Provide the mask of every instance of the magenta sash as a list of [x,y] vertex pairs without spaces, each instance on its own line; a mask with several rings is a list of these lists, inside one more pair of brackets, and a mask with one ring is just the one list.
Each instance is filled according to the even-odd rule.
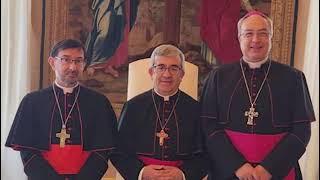
[[43,152],[42,154],[43,156],[55,170],[58,174],[78,174],[78,173],[90,154],[90,152],[83,151],[82,146],[80,145],[66,145],[63,148],[59,147],[59,144],[52,144],[50,150],[51,151]]
[[182,161],[167,161],[159,160],[157,159],[144,156],[141,156],[141,155],[137,157],[146,165],[158,165],[171,166],[178,167],[178,168],[182,165]]
[[[225,131],[232,143],[241,154],[245,157],[248,162],[253,163],[260,163],[272,150],[280,141],[286,134],[287,133],[276,134],[272,135],[252,134],[237,132],[229,130],[225,130]],[[293,167],[288,174],[284,179],[285,180],[295,180],[295,172]]]

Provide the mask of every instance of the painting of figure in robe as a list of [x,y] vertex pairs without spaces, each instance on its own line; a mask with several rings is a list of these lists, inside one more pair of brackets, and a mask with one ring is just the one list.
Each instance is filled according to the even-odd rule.
[[118,72],[115,68],[117,68],[124,64],[127,60],[128,56],[128,34],[134,23],[137,11],[138,4],[138,0],[93,0],[91,4],[91,8],[93,16],[92,29],[87,38],[86,43],[87,56],[88,64],[87,71],[89,75],[93,75],[96,69],[102,69],[103,72],[108,73],[116,77],[120,76]]

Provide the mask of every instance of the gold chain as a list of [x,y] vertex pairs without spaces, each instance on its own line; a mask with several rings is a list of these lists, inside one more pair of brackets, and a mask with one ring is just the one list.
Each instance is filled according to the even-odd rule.
[[64,122],[63,117],[61,109],[57,95],[56,91],[55,90],[54,83],[53,85],[53,90],[55,98],[59,111],[61,119],[62,124],[62,128],[66,128],[66,125],[70,115],[71,115],[73,108],[74,108],[78,98],[80,91],[80,86],[79,84],[79,88],[76,95],[75,100]]
[[159,121],[160,125],[162,130],[164,130],[164,129],[171,117],[173,113],[179,99],[180,95],[180,91],[179,90],[178,96],[170,113],[167,119],[164,124],[163,126],[162,123],[162,122],[160,118],[160,113],[159,115],[158,109],[155,102],[154,94],[154,90],[152,90],[152,94],[153,102],[157,115],[157,121]]

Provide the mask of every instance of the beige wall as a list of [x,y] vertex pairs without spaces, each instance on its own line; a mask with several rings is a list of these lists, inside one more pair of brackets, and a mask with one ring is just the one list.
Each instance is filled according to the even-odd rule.
[[294,67],[299,68],[297,69],[302,70],[303,68],[303,64],[305,55],[305,51],[307,34],[308,20],[309,12],[310,0],[299,0],[298,3],[298,15],[296,31],[296,41],[294,57]]

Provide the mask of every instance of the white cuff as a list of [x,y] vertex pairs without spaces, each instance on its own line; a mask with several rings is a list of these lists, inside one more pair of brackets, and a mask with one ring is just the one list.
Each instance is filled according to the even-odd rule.
[[181,172],[183,176],[183,180],[186,180],[185,175],[181,169]]
[[[140,171],[138,178],[138,180],[142,180],[142,176],[144,168],[144,166]],[[185,179],[184,178],[184,180],[185,180]]]

